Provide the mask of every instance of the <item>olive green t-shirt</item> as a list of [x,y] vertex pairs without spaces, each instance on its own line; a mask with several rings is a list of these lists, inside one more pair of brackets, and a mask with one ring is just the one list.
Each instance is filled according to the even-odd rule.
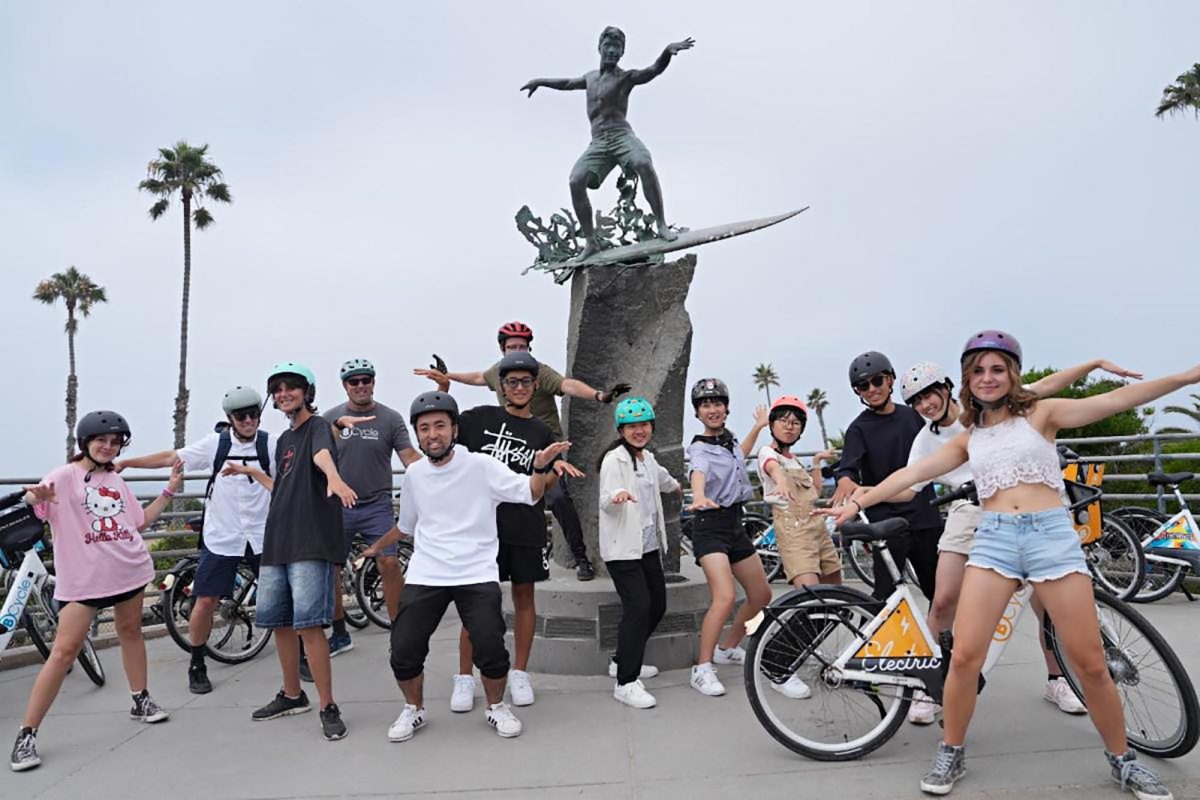
[[[557,439],[563,439],[563,430],[560,420],[556,401],[556,397],[562,395],[563,376],[546,364],[539,362],[539,372],[537,378],[538,386],[533,395],[530,405],[532,415],[544,422],[551,430]],[[482,373],[488,388],[496,392],[498,403],[502,408],[505,404],[505,399],[500,386],[498,361]]]

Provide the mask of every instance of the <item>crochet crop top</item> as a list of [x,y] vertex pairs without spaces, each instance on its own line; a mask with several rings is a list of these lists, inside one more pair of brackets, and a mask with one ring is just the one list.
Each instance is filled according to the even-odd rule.
[[1000,490],[1014,487],[1020,483],[1045,485],[1060,492],[1065,490],[1056,447],[1037,431],[1024,416],[1014,416],[1004,422],[984,428],[976,426],[971,431],[968,442],[969,463],[980,500],[985,500]]

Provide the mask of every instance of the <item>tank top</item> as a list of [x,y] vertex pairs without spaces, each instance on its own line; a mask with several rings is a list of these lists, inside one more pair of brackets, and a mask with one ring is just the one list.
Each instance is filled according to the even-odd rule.
[[1060,492],[1065,490],[1056,447],[1035,429],[1024,416],[1014,416],[1001,423],[984,428],[977,426],[972,428],[968,442],[969,463],[980,500],[985,500],[1000,490],[1011,488],[1019,484],[1043,484]]

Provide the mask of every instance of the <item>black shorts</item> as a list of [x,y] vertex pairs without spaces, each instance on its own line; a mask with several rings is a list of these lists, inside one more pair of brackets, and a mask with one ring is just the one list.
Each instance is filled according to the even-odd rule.
[[497,559],[500,581],[516,584],[530,584],[544,581],[549,578],[548,547],[513,545],[500,542]]
[[145,590],[144,585],[119,594],[102,597],[69,601],[77,603],[99,610],[111,607],[143,594]]
[[191,594],[196,597],[233,597],[238,565],[245,559],[257,577],[260,559],[248,546],[243,556],[225,556],[216,554],[206,549],[201,549],[199,563],[195,573]]
[[693,515],[691,536],[695,561],[698,566],[702,557],[714,553],[721,553],[727,556],[731,565],[756,554],[756,550],[744,529],[741,505],[731,507],[700,511]]

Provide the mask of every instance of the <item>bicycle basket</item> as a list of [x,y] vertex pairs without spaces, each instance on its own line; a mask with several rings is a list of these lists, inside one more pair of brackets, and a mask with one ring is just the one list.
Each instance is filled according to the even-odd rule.
[[0,550],[18,553],[31,549],[44,536],[44,524],[34,513],[31,507],[23,504],[0,513]]

